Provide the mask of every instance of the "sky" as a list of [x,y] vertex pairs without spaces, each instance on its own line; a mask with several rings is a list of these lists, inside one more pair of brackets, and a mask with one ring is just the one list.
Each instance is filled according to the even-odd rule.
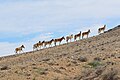
[[18,47],[23,44],[25,45],[25,52],[33,50],[32,49],[32,47],[36,42],[46,40],[50,40],[53,38],[58,38],[64,36],[66,36],[72,34],[76,34],[80,32],[81,31],[83,32],[89,30],[87,29],[91,29],[90,37],[91,36],[93,36],[98,35],[97,30],[97,29],[105,24],[107,25],[107,30],[119,25],[120,21],[120,0],[0,0],[0,56],[4,56],[8,55],[15,54],[14,51],[16,47]]

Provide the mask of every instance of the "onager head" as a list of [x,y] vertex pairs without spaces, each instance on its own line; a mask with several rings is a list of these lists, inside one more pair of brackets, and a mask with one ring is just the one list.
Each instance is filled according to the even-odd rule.
[[88,33],[90,33],[91,32],[89,28]]
[[71,38],[73,38],[73,34],[71,34]]
[[106,25],[104,25],[104,30],[106,27]]
[[40,43],[41,43],[41,41],[37,42]]
[[50,41],[53,42],[55,40],[53,39]]
[[81,30],[80,33],[81,35]]
[[61,38],[65,40],[65,37],[64,36]]
[[25,48],[24,44],[23,46],[22,44],[21,48]]

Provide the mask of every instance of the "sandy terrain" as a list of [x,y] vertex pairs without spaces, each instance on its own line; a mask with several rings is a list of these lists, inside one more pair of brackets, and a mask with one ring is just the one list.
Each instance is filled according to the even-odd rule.
[[54,47],[41,50],[34,52],[28,52],[26,53],[9,56],[3,57],[0,58],[0,80],[120,80],[120,26],[118,26],[102,34],[88,38],[89,39],[84,39],[74,42],[69,43]]

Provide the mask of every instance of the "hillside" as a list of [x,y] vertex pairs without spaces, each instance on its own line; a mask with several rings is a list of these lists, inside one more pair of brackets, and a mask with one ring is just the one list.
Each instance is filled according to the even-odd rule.
[[102,34],[88,38],[89,39],[83,39],[79,41],[68,43],[70,44],[65,44],[58,46],[34,52],[29,52],[22,54],[15,55],[3,57],[0,58],[0,80],[120,80],[120,26],[118,26],[114,28],[109,30]]

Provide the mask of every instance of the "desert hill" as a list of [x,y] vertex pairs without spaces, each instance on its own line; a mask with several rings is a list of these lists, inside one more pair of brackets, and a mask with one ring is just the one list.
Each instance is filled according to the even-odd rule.
[[120,80],[120,25],[116,27],[107,31],[106,32],[99,35],[84,39],[78,41],[65,44],[58,46],[45,49],[33,52],[29,52],[21,54],[19,54],[3,57],[0,58],[0,80]]

